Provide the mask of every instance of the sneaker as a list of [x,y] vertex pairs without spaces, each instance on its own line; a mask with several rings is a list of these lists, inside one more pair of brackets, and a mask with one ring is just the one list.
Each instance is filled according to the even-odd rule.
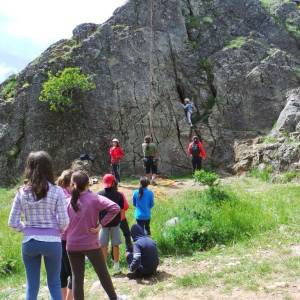
[[121,295],[117,295],[117,300],[129,300],[127,296]]
[[113,267],[113,272],[114,274],[118,274],[122,272],[121,271],[119,263],[118,264],[114,264]]

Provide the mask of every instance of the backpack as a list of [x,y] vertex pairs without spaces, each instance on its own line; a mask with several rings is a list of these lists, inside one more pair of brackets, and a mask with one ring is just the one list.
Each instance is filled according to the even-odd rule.
[[191,150],[191,152],[192,156],[196,157],[200,155],[200,150],[198,144],[193,143]]

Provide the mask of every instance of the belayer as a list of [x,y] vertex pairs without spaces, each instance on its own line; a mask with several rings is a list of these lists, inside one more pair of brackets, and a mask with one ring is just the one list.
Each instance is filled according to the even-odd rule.
[[120,145],[120,143],[118,139],[114,138],[112,141],[112,146],[109,151],[110,156],[111,160],[112,173],[115,177],[118,183],[120,183],[120,163],[121,161],[124,157],[124,152]]
[[192,116],[194,108],[194,106],[192,102],[191,102],[189,98],[185,98],[184,101],[184,103],[182,103],[187,120],[187,121],[191,128],[192,126],[193,128],[192,120]]
[[193,139],[193,141],[189,144],[188,149],[188,153],[190,154],[192,162],[193,172],[197,171],[195,170],[200,170],[202,166],[202,159],[205,159],[206,157],[206,152],[201,141],[199,140],[198,136],[194,136]]
[[142,147],[144,159],[143,159],[145,171],[146,175],[151,183],[155,185],[156,183],[155,181],[158,169],[157,164],[158,166],[158,152],[157,147],[155,143],[153,143],[151,136],[146,136],[144,139],[144,144],[143,142]]

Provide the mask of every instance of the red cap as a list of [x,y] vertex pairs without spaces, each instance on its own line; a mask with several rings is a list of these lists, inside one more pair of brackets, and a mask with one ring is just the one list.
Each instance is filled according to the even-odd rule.
[[116,180],[114,176],[115,175],[110,174],[106,174],[103,178],[103,184],[104,188],[111,188],[113,184]]

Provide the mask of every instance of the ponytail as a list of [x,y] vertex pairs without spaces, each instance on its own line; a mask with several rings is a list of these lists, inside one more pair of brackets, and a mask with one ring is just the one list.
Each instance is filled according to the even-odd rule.
[[74,211],[77,212],[78,212],[79,209],[78,204],[78,200],[80,196],[80,193],[84,191],[88,185],[89,183],[89,178],[87,174],[85,172],[81,171],[77,171],[73,173],[72,177],[71,182],[73,186],[71,190],[71,205]]
[[80,195],[80,191],[77,187],[72,190],[71,205],[75,212],[77,212],[79,209],[77,203]]
[[150,183],[149,179],[146,177],[141,177],[140,181],[139,194],[139,199],[141,199],[143,197],[144,193],[144,188],[146,188]]

